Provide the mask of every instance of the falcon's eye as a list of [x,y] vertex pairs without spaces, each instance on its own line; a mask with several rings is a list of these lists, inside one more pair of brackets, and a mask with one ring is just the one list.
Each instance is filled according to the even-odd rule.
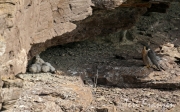
[[150,47],[146,47],[146,50],[150,49],[148,48]]

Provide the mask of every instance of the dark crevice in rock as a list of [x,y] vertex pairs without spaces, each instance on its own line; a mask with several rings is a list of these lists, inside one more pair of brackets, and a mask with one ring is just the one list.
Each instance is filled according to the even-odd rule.
[[170,4],[171,3],[165,2],[164,3],[162,2],[160,3],[156,3],[152,4],[150,8],[148,8],[148,12],[155,12],[166,13],[168,8],[169,8]]

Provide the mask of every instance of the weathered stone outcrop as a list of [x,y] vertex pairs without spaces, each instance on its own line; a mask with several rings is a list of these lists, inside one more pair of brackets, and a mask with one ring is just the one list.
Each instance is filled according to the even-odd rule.
[[83,82],[79,76],[70,77],[66,76],[63,76],[63,74],[59,74],[59,75],[47,73],[44,73],[40,74],[28,74],[24,75],[22,74],[18,75],[20,79],[10,80],[6,80],[4,86],[3,90],[2,88],[3,104],[2,111],[8,112],[35,111],[49,111],[62,112],[66,111],[68,112],[75,111],[79,112],[82,111],[86,111],[86,109],[91,103],[93,99],[92,93],[90,88],[84,86]]
[[[147,11],[152,11],[165,12],[168,7],[168,3],[164,3],[162,0],[154,2],[145,0],[110,0],[112,1],[106,0],[102,1],[90,0],[37,0],[1,0],[0,3],[0,68],[0,76],[3,78],[12,77],[17,74],[26,72],[26,67],[29,59],[51,46],[53,46],[86,39],[91,38],[97,35],[105,35],[116,31],[120,29],[126,29],[131,28],[135,24],[139,17]],[[2,87],[1,78],[0,80],[0,87]],[[158,8],[159,5],[164,7]],[[91,10],[93,6],[94,10]],[[125,8],[127,7],[133,7],[131,8]],[[1,103],[1,97],[0,100]]]
[[0,61],[1,59],[0,66],[0,74],[4,76],[7,75],[14,75],[18,73],[25,72],[27,63],[27,55],[33,44],[38,43],[42,43],[49,39],[51,39],[56,36],[59,36],[67,32],[70,32],[76,28],[76,25],[71,22],[74,21],[78,21],[84,19],[88,16],[92,14],[91,4],[92,4],[90,0],[71,1],[51,0],[52,1],[46,0],[42,0],[44,1],[39,0],[33,1],[35,0],[26,0],[22,1],[16,0],[4,0],[0,2],[0,8],[1,6],[0,15],[1,31],[0,44]]
[[[119,0],[121,1],[113,0],[111,1],[107,0],[103,1],[89,0],[82,0],[78,1],[74,0],[70,1],[62,0],[42,0],[44,1],[38,0],[35,1],[31,0],[26,0],[22,1],[16,0],[4,0],[0,2],[1,11],[0,9],[0,21],[1,27],[0,31],[1,35],[0,40],[0,74],[4,76],[9,76],[26,71],[27,62],[28,58],[30,58],[46,49],[48,47],[56,45],[63,44],[75,41],[79,41],[97,35],[110,33],[118,30],[119,29],[132,27],[137,20],[139,16],[146,12],[147,8],[151,7],[151,1],[145,1],[141,0],[137,1],[133,1]],[[119,8],[115,8],[120,6],[125,7],[135,7],[126,11],[126,10]],[[93,16],[89,18],[86,18],[92,14],[92,6],[95,10]],[[168,9],[165,6],[164,9]],[[114,10],[109,11],[113,8]],[[29,52],[31,48],[31,52]],[[29,56],[26,55],[29,54]]]
[[[0,75],[3,79],[9,77],[13,76],[19,73],[24,73],[29,59],[49,47],[76,41],[84,40],[99,35],[105,35],[119,30],[120,29],[125,29],[125,31],[133,26],[141,15],[147,12],[165,12],[169,5],[170,0],[165,1],[161,0],[157,1],[151,0],[94,0],[25,0],[22,1],[18,0],[1,0],[0,5]],[[49,76],[48,74],[40,75],[40,77],[37,75],[30,75],[30,81],[21,77],[25,82],[14,80],[11,82],[4,80],[4,85],[0,78],[0,92],[2,96],[0,96],[0,110],[1,108],[1,102],[3,102],[3,110],[11,108],[13,110],[18,111],[26,109],[31,109],[31,105],[33,104],[32,108],[36,111],[41,111],[46,107],[46,111],[55,110],[70,111],[74,110],[80,111],[85,109],[90,104],[92,97],[89,89],[83,87],[80,82],[76,83],[77,80],[80,81],[80,79],[72,78],[68,78],[69,81],[67,86],[67,80],[63,80],[64,76]],[[104,80],[111,85],[116,85],[120,87],[146,87],[146,86],[154,88],[160,87],[161,88],[179,88],[179,71],[170,69],[166,72],[154,72],[145,70],[139,71],[132,77],[132,75],[128,74],[129,70],[134,71],[143,67],[137,67],[131,68],[123,67],[120,69],[115,66],[114,70],[101,68],[104,69],[98,73],[102,75],[97,82],[101,84],[100,79],[103,83]],[[154,35],[142,30],[139,34],[150,36]],[[136,75],[139,74],[149,74],[146,78]],[[167,46],[161,48],[164,52],[168,51]],[[41,104],[39,109],[35,104]],[[125,72],[124,76],[118,73]],[[49,78],[41,80],[42,77],[47,77]],[[33,101],[27,98],[32,96]],[[89,72],[91,75],[97,71]],[[107,73],[105,78],[103,77],[104,73]],[[65,99],[68,103],[62,103]],[[20,95],[21,99],[16,102]],[[144,86],[141,85],[145,83],[148,84]],[[24,86],[25,90],[21,91]],[[16,103],[15,107],[11,106]],[[26,108],[27,104],[30,108]],[[20,104],[25,104],[26,101],[26,106]],[[62,81],[58,82],[60,78]],[[67,89],[63,87],[68,86]],[[169,27],[168,30],[173,28]],[[62,85],[59,87],[60,82]],[[1,89],[2,85],[4,89]],[[66,89],[68,91],[62,91]],[[84,97],[83,94],[87,94]],[[88,95],[89,99],[86,99]],[[72,84],[73,82],[77,84]],[[9,85],[11,89],[8,88]],[[171,80],[167,79],[171,78]]]

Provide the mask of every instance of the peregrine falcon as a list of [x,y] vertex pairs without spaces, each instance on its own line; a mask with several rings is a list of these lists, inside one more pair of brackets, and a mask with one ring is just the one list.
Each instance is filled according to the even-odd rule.
[[154,66],[159,70],[163,69],[164,70],[159,64],[158,61],[158,59],[154,51],[150,49],[149,45],[145,45],[143,46],[142,55],[143,60],[144,64],[148,67],[147,68],[153,67],[154,69]]

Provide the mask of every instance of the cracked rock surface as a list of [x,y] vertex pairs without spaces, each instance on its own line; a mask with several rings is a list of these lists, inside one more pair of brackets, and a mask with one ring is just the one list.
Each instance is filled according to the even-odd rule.
[[59,71],[58,73],[54,74],[49,73],[31,74],[19,74],[16,79],[12,80],[4,80],[4,86],[2,90],[3,100],[3,105],[2,112],[35,112],[40,111],[45,112],[49,111],[62,112],[75,112],[73,111],[82,112],[100,112],[102,111],[119,112],[130,111],[128,112],[137,111],[142,111],[146,112],[153,111],[157,112],[161,111],[170,112],[175,112],[179,109],[180,99],[179,90],[170,90],[143,88],[123,88],[101,85],[97,85],[97,87],[87,86],[89,85],[84,85],[82,81],[80,76],[68,76],[64,73]]
[[[22,112],[26,111],[29,112],[46,111],[62,112],[66,111],[69,112],[76,111],[78,112],[84,110],[89,106],[93,99],[92,94],[90,90],[90,88],[84,86],[84,85],[80,77],[75,77],[77,76],[71,77],[67,76],[59,75],[48,73],[41,73],[39,74],[19,74],[18,76],[19,78],[15,80],[7,80],[5,85],[7,86],[2,89],[4,107],[3,105],[2,111],[7,112]],[[17,85],[18,85],[20,82],[21,86],[11,87]],[[18,80],[20,81],[18,84]]]
[[[180,41],[179,20],[180,16],[178,3],[172,3],[166,14],[163,14],[151,12],[145,13],[144,16],[140,17],[138,23],[130,29],[124,29],[112,34],[104,36],[98,36],[82,42],[72,43],[60,46],[52,47],[41,53],[41,56],[43,60],[51,63],[58,71],[54,74],[49,73],[31,74],[17,74],[18,78],[6,79],[6,77],[0,85],[4,88],[1,89],[0,106],[2,109],[1,111],[9,112],[32,111],[59,111],[72,112],[77,111],[94,112],[111,111],[109,112],[134,111],[178,111],[180,103],[179,101],[180,75],[180,51],[179,45]],[[35,23],[29,19],[29,15],[34,16],[36,12],[31,6],[38,5],[42,6],[39,11],[44,10],[49,8],[53,10],[55,15],[64,14],[62,7],[69,9],[65,15],[69,15],[68,11],[73,11],[74,6],[78,5],[72,3],[72,7],[65,2],[57,6],[52,0],[50,5],[47,1],[42,1],[42,4],[36,1],[26,2],[26,13],[19,9],[24,8],[25,7],[18,7],[17,18],[19,25],[12,26],[11,22],[7,22],[9,30],[5,31],[4,35],[9,38],[11,37],[16,44],[13,51],[10,51],[10,45],[8,45],[5,57],[1,57],[1,62],[5,60],[11,60],[3,65],[3,70],[9,74],[15,74],[25,70],[26,69],[21,67],[27,65],[27,53],[26,49],[30,49],[30,45],[25,43],[28,39],[26,34],[32,35],[31,39],[33,43],[44,41],[52,36],[45,30],[52,31],[46,27],[46,25],[52,29],[51,22],[59,22],[62,24],[59,19],[65,20],[66,16],[62,16],[65,18],[55,18],[56,21],[47,22],[40,16],[51,12],[44,13],[40,13],[38,17],[46,22],[41,24],[42,23],[37,22],[38,30],[43,32],[32,33],[33,27]],[[165,71],[157,71],[153,69],[148,69],[144,67],[141,57],[142,46],[138,42],[140,41],[150,42],[152,48],[163,61],[162,63],[165,68]],[[85,19],[87,27],[81,27],[80,30],[73,30],[70,36],[64,35],[63,43],[70,42],[69,37],[73,37],[76,40],[82,39],[77,37],[85,37],[89,35],[84,28],[95,28],[88,24],[89,20]],[[92,30],[98,34],[102,31],[108,33],[117,30],[122,24],[117,24],[115,29],[111,29],[113,26],[109,26],[104,23],[99,23],[101,25]],[[125,14],[115,10],[115,14],[110,11],[106,14],[114,15],[109,18],[119,21],[115,15],[122,14],[120,17]],[[68,19],[67,26],[61,25],[68,29],[63,32],[68,32],[75,28]],[[39,51],[45,50],[43,48],[47,48],[46,44],[37,44],[35,48],[39,47]],[[137,15],[141,15],[143,11],[132,9],[131,12],[137,12],[134,16],[137,20]],[[21,25],[26,23],[27,21],[33,24],[26,25],[31,29],[27,30]],[[55,45],[63,41],[45,41],[48,43]],[[24,38],[17,40],[12,36],[14,33]],[[0,50],[4,53],[4,46],[5,42],[2,38],[0,42],[3,43]],[[25,46],[24,49],[15,49],[17,46]],[[23,17],[27,17],[22,20],[21,14],[28,15]],[[13,17],[13,14],[7,14],[9,18]],[[107,15],[100,14],[102,19]],[[59,29],[55,34],[62,33]],[[31,49],[35,52],[38,52],[38,49]],[[82,32],[86,32],[86,35],[82,35]],[[108,23],[110,24],[115,21],[109,21]],[[13,64],[23,65],[20,67]],[[75,17],[71,20],[78,19],[78,18]],[[20,3],[18,2],[13,2],[13,4]],[[31,14],[29,9],[33,10]],[[129,27],[134,25],[130,23]],[[100,19],[93,18],[98,21]],[[87,85],[83,85],[84,81]],[[107,28],[103,29],[104,25]],[[44,39],[40,37],[45,36]]]

